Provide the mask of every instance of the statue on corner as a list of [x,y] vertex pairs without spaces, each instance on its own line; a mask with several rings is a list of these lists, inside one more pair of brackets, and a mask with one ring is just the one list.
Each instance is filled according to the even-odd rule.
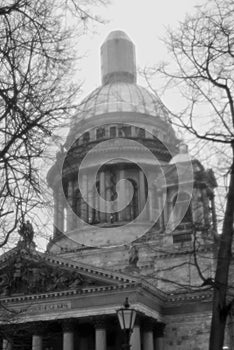
[[136,246],[132,246],[129,251],[129,267],[134,268],[138,268],[137,265],[137,263],[139,259],[139,255],[138,248]]
[[33,240],[34,236],[34,230],[32,225],[30,221],[28,220],[27,219],[26,224],[23,220],[18,231],[19,235],[22,237],[22,241],[19,243],[21,244],[26,248],[35,248],[35,244]]

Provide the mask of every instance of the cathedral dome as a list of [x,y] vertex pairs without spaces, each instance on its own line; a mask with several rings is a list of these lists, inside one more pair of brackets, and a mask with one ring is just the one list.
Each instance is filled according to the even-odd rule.
[[[167,133],[174,135],[171,125],[168,122],[168,113],[163,104],[158,96],[153,94],[145,88],[137,84],[136,62],[135,55],[135,47],[133,43],[125,33],[117,30],[110,33],[104,42],[101,48],[101,75],[102,85],[89,94],[80,104],[76,114],[71,121],[71,126],[66,145],[69,147],[76,138],[90,128],[107,123],[138,123],[144,125],[149,125],[163,135]],[[172,144],[175,140],[174,136],[170,136]]]
[[118,81],[116,82],[111,82],[101,86],[88,95],[80,105],[78,121],[85,120],[102,114],[118,112],[128,112],[139,113],[151,116],[159,117],[166,121],[167,119],[167,112],[159,98],[150,93],[147,89],[136,84],[122,81]]

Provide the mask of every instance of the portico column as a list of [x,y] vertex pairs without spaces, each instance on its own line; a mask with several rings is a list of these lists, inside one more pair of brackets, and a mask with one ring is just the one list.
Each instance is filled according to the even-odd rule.
[[79,345],[79,349],[77,350],[87,350],[88,348],[88,338],[86,337],[81,337],[80,340]]
[[95,350],[106,350],[106,332],[105,321],[103,320],[97,320],[95,324]]
[[153,333],[153,326],[151,320],[146,320],[144,323],[143,340],[143,350],[154,350]]
[[3,339],[2,348],[4,350],[11,350],[12,348],[12,344],[9,340],[5,339]]
[[43,344],[42,339],[43,341],[42,336],[43,335],[35,334],[32,337],[32,350],[42,350],[42,346]]
[[135,323],[133,330],[133,332],[130,339],[131,349],[132,350],[141,350],[141,340],[140,329],[140,325],[139,320],[136,320]]
[[63,324],[63,350],[74,350],[74,335],[72,322],[69,320],[65,320]]
[[154,350],[164,350],[164,332],[165,324],[161,323],[157,323],[155,327],[154,342]]
[[155,350],[164,350],[164,338],[162,337],[156,337],[155,340]]

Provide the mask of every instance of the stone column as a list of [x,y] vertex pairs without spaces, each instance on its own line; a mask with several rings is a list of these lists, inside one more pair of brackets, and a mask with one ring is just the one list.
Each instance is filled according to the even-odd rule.
[[95,323],[95,350],[106,350],[107,347],[106,342],[106,331],[105,322],[102,320],[100,320]]
[[65,200],[63,192],[62,186],[58,188],[58,209],[57,226],[58,224],[57,228],[59,232],[63,232],[64,230],[64,202]]
[[68,184],[68,192],[67,203],[68,201],[67,208],[67,230],[69,231],[73,229],[73,214],[72,210],[73,206],[73,185],[72,181],[69,181]]
[[155,215],[154,210],[155,210],[154,205],[154,197],[153,199],[154,192],[154,188],[152,187],[148,189],[149,203],[149,217],[150,221],[154,221],[153,220],[155,216],[154,213]]
[[86,195],[86,199],[82,194],[81,205],[81,216],[82,220],[87,221],[88,219],[88,212],[87,198],[86,200],[88,193],[87,194],[88,187],[87,189],[88,183],[88,179],[87,174],[83,174],[82,177],[82,190]]
[[151,321],[152,320],[146,320],[144,323],[143,340],[143,350],[154,350],[153,332],[153,325]]
[[71,321],[69,320],[65,320],[63,324],[63,350],[74,350],[74,338],[73,325]]
[[159,224],[161,230],[164,230],[165,226],[164,213],[164,209],[163,196],[163,192],[162,190],[158,190],[157,192],[158,204],[158,208],[160,213]]
[[132,350],[141,350],[141,341],[140,328],[140,324],[138,320],[136,320],[135,323],[134,327],[133,332],[130,339],[131,349]]
[[87,192],[88,198],[87,196],[88,201],[87,208],[88,214],[87,212],[88,219],[88,223],[93,223],[94,215],[94,208],[90,205],[94,205],[95,207],[93,192],[93,188],[94,184],[91,183],[90,178],[90,173],[87,178]]
[[[104,171],[101,171],[100,174],[100,195],[104,200],[105,198],[105,175]],[[100,211],[100,220],[101,222],[105,222],[106,220],[106,214],[104,209],[106,208],[100,208],[100,206],[98,207],[103,210]]]
[[58,233],[58,193],[55,188],[53,193],[54,201],[54,235],[56,236]]
[[[111,200],[111,183],[110,178],[111,176],[110,171],[109,171],[105,173],[106,192],[106,199],[107,203],[106,204],[106,208],[110,209],[111,207],[112,209]],[[106,220],[109,224],[111,221],[112,214],[110,213],[106,213]]]
[[[145,176],[142,170],[140,170],[139,173],[139,195],[140,193],[139,199],[140,203],[139,204],[139,209],[140,209],[139,213],[141,213],[143,210],[145,206],[146,201],[145,190]],[[143,216],[142,219],[145,219],[145,216]]]
[[157,323],[155,327],[154,338],[154,350],[164,350],[164,332],[165,324],[161,323]]
[[156,337],[155,340],[155,350],[164,350],[164,338],[162,337]]
[[43,345],[43,341],[42,336],[38,334],[34,334],[32,338],[32,350],[42,350]]
[[12,350],[12,344],[9,340],[5,339],[3,339],[2,345],[2,349],[5,350]]
[[[118,201],[119,201],[120,206],[123,206],[125,195],[126,197],[125,188],[125,184],[123,183],[120,184],[119,193],[120,197]],[[125,210],[123,209],[121,210],[120,211],[118,207],[118,217],[119,221],[121,221],[125,219]],[[119,180],[120,180],[124,179],[125,173],[125,171],[124,170],[120,170],[119,173]]]
[[78,350],[87,350],[88,348],[88,338],[81,337],[80,340],[79,346]]

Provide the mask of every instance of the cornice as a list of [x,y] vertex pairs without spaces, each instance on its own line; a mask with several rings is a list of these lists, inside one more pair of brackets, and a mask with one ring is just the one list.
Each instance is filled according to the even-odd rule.
[[69,297],[79,295],[85,295],[97,293],[104,293],[113,291],[129,289],[134,289],[132,288],[137,287],[137,283],[129,283],[127,284],[116,285],[106,286],[98,286],[73,290],[69,290],[54,292],[50,292],[37,294],[25,295],[21,295],[4,298],[0,298],[0,302],[5,304],[10,303],[20,303],[29,301],[32,302],[33,300],[40,301],[51,299],[54,299],[62,297]]

